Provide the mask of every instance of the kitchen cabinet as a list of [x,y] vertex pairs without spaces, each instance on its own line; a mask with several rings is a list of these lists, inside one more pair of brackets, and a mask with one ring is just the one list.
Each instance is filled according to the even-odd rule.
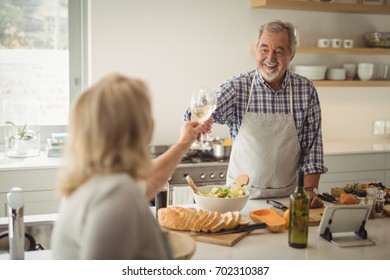
[[[366,5],[358,3],[326,3],[310,1],[278,0],[253,0],[251,4],[252,8],[286,9],[302,11],[315,11],[328,12],[347,13],[382,14],[390,14],[390,6],[378,5]],[[390,49],[372,48],[321,48],[306,46],[302,46],[297,49],[298,54],[338,55],[390,55]],[[390,81],[384,80],[363,81],[355,80],[352,81],[348,80],[341,81],[325,80],[313,81],[316,86],[327,87],[386,87],[390,86]],[[250,51],[254,52],[255,48],[251,46]]]
[[321,175],[319,188],[320,192],[330,192],[331,188],[342,186],[348,183],[361,182],[359,183],[382,182],[385,186],[390,186],[390,152],[379,152],[375,153],[350,154],[328,155],[324,156],[325,165],[328,169],[327,173]]
[[57,179],[57,168],[43,168],[41,169],[22,169],[0,170],[1,185],[0,186],[0,217],[3,217],[7,215],[7,194],[11,189],[13,187],[19,187],[23,189],[24,207],[24,214],[29,215],[57,213],[60,199],[56,189]]

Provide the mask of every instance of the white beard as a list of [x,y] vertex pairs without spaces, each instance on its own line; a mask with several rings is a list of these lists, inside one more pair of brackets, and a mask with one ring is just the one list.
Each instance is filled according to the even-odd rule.
[[266,81],[270,82],[274,81],[277,77],[277,74],[279,73],[275,72],[269,72],[271,73],[267,72],[261,71],[261,73],[265,79]]

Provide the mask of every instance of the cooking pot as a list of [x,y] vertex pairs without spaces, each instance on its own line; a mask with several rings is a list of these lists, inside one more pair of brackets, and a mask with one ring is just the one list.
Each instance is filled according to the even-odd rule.
[[212,144],[213,154],[216,158],[220,159],[225,158],[229,158],[231,152],[232,146],[227,146],[222,144],[222,142],[220,143],[214,143]]

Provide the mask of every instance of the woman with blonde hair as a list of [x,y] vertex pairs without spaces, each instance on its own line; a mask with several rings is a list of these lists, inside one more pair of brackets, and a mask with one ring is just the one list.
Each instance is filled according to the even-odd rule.
[[153,134],[153,123],[149,93],[145,84],[139,80],[129,78],[119,74],[112,74],[105,77],[78,97],[72,107],[66,151],[66,161],[59,178],[59,190],[63,197],[52,238],[53,256],[57,259],[168,259],[172,258],[169,246],[149,208],[149,202],[169,178],[185,153],[203,129],[198,122],[184,123],[178,143],[170,147],[166,153],[151,161],[148,147]]

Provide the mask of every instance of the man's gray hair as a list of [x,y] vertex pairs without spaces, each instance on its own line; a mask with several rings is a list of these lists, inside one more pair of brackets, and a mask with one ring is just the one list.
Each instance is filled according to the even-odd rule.
[[258,41],[263,32],[271,33],[275,33],[285,31],[287,32],[289,40],[289,48],[292,54],[295,54],[296,49],[297,45],[297,39],[295,34],[295,30],[296,30],[295,26],[288,22],[284,22],[279,20],[276,20],[269,22],[262,25],[259,30],[258,37]]

